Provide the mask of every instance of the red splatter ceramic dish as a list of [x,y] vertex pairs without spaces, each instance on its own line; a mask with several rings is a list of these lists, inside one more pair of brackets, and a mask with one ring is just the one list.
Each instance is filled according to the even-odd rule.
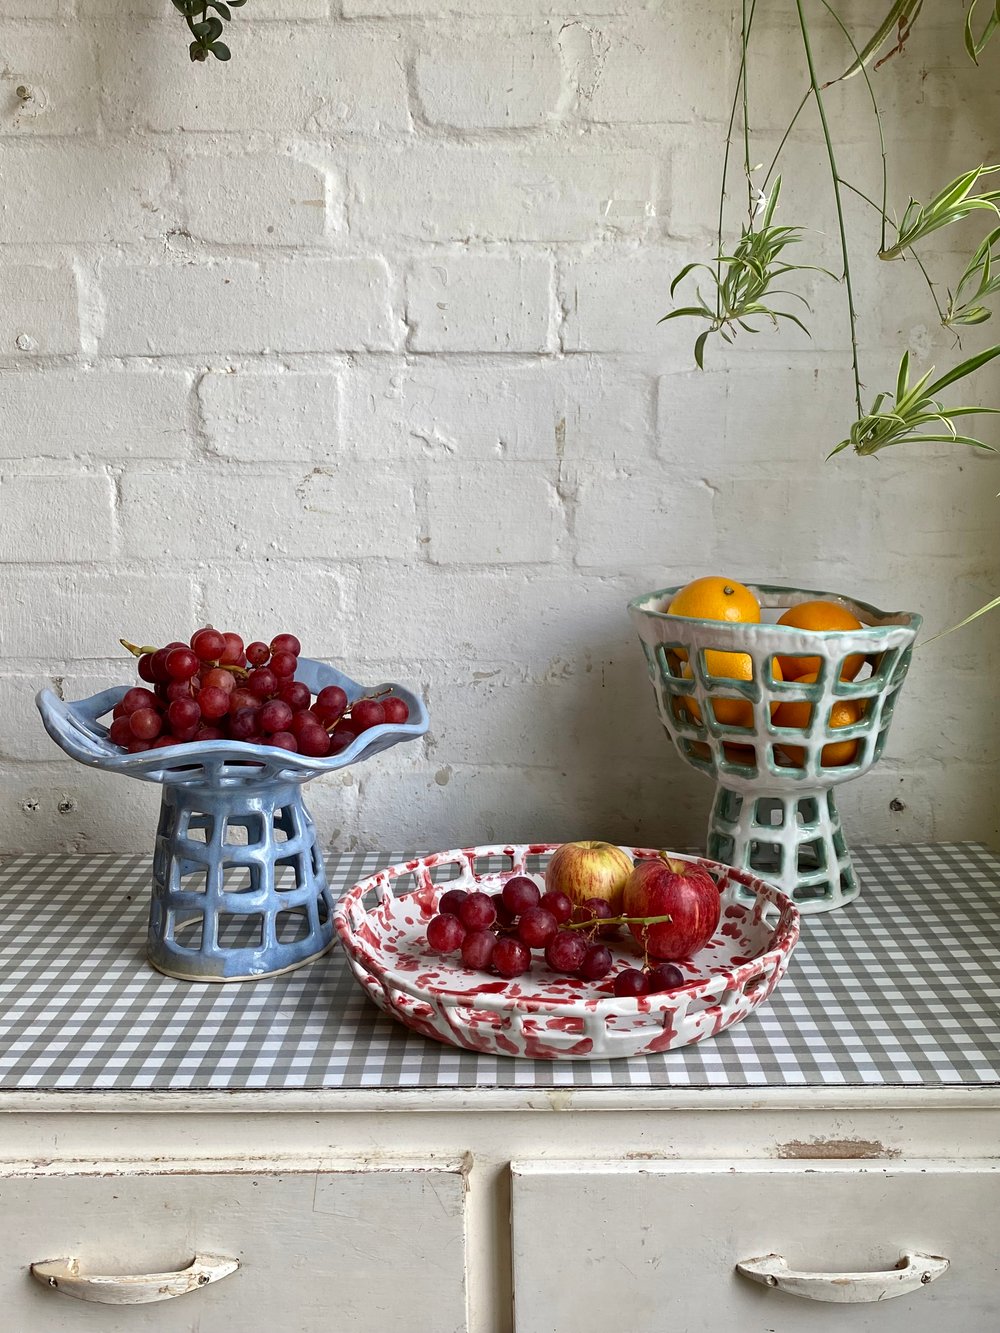
[[[613,973],[598,983],[553,973],[535,953],[531,971],[511,982],[463,967],[458,955],[443,957],[428,947],[425,930],[444,891],[455,888],[496,892],[510,876],[528,874],[542,888],[545,862],[559,843],[466,848],[422,856],[384,869],[356,884],[335,904],[334,921],[354,975],[380,1008],[426,1037],[479,1052],[540,1059],[619,1058],[663,1052],[713,1036],[747,1016],[769,997],[785,972],[799,933],[799,913],[789,897],[751,874],[700,857],[678,857],[705,866],[716,881],[723,901],[719,931],[695,957],[680,965],[688,980],[668,992],[633,998],[615,997],[612,987],[615,972],[642,964],[639,949],[627,932],[609,942],[615,961]],[[634,859],[660,856],[660,850],[625,848]],[[750,904],[739,901],[737,889],[754,894]]]

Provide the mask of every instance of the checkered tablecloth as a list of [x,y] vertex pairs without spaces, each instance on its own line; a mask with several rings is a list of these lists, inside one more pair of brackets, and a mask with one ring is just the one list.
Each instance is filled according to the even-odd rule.
[[[863,849],[855,853],[863,894],[850,908],[804,919],[802,937],[784,981],[766,1005],[719,1037],[664,1055],[617,1061],[551,1062],[479,1056],[423,1039],[386,1017],[365,997],[338,950],[298,971],[266,981],[223,986],[177,982],[153,972],[144,961],[149,866],[145,857],[20,856],[0,861],[0,1089],[109,1090],[680,1086],[711,1087],[1000,1083],[1000,862],[978,845],[965,844]],[[336,893],[405,854],[356,854],[334,859],[328,869]]]

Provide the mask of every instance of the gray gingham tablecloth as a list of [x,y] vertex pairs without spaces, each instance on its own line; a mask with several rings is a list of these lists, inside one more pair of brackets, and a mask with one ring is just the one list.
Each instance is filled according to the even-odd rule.
[[[152,971],[144,961],[149,869],[146,857],[22,855],[0,860],[0,1090],[120,1090],[681,1086],[720,1087],[912,1084],[930,1086],[1000,1083],[1000,862],[978,844],[864,848],[854,853],[863,893],[849,908],[803,919],[803,934],[785,979],[766,1005],[716,1038],[664,1055],[612,1061],[551,1062],[480,1056],[425,1040],[380,1013],[353,979],[339,948],[311,965],[267,981],[222,986],[174,981]],[[359,854],[331,858],[328,870],[335,893],[406,854]]]

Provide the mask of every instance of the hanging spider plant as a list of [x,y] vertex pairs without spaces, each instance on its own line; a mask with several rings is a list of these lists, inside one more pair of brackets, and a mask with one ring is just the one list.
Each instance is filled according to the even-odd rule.
[[958,284],[954,295],[949,294],[949,303],[942,322],[948,327],[980,324],[991,318],[991,312],[982,301],[1000,291],[1000,226],[987,235],[969,262]]
[[740,240],[731,255],[720,254],[715,257],[715,268],[704,262],[688,263],[673,280],[669,291],[672,298],[680,283],[693,272],[704,270],[715,287],[715,301],[709,304],[696,287],[697,304],[676,309],[663,316],[659,323],[682,316],[707,319],[709,327],[698,336],[693,347],[696,364],[703,370],[704,345],[711,334],[716,333],[731,344],[739,328],[751,334],[760,330],[749,321],[764,317],[776,328],[779,320],[789,320],[809,336],[807,327],[798,316],[788,311],[776,309],[772,303],[775,297],[783,296],[798,300],[808,309],[808,302],[798,293],[776,288],[772,285],[787,273],[811,270],[826,272],[814,266],[781,262],[782,251],[801,240],[801,228],[771,225],[780,194],[781,180],[780,175],[775,181],[770,198],[760,197],[761,219],[743,227]]
[[962,444],[996,452],[993,446],[959,433],[954,424],[956,418],[981,413],[1000,413],[1000,409],[973,407],[945,407],[934,396],[955,381],[969,375],[1000,354],[1000,345],[967,360],[931,383],[934,367],[911,384],[909,374],[909,352],[904,353],[900,364],[892,406],[884,407],[890,395],[879,393],[870,412],[860,417],[851,428],[851,434],[831,451],[830,457],[851,446],[860,455],[874,454],[887,447],[902,444],[940,442]]
[[[986,301],[1000,290],[997,262],[1000,257],[1000,227],[991,231],[972,255],[945,309],[941,305],[916,247],[931,234],[984,210],[1000,218],[1000,190],[982,189],[985,180],[1000,169],[1000,164],[981,165],[958,176],[924,205],[911,198],[898,225],[889,217],[885,145],[878,105],[867,68],[894,34],[897,50],[907,38],[924,0],[896,0],[870,39],[859,47],[829,0],[818,0],[818,5],[832,17],[850,44],[855,58],[838,79],[820,83],[803,0],[794,0],[809,83],[768,170],[768,179],[801,112],[811,101],[818,115],[829,166],[838,225],[851,344],[856,420],[833,454],[848,446],[866,455],[892,444],[939,438],[980,446],[981,442],[956,430],[952,418],[985,410],[970,406],[943,408],[933,396],[937,390],[970,376],[1000,351],[1000,347],[963,360],[931,385],[931,370],[911,387],[908,350],[900,363],[894,407],[884,411],[889,395],[881,394],[870,412],[864,412],[855,295],[842,195],[845,189],[856,193],[879,211],[882,231],[877,253],[885,261],[912,256],[926,279],[943,325],[951,328],[981,324],[991,317]],[[670,283],[671,299],[680,283],[693,272],[707,272],[715,286],[714,303],[697,290],[697,302],[668,312],[662,320],[696,316],[709,324],[695,342],[695,362],[702,368],[707,337],[716,332],[731,343],[737,331],[759,332],[758,319],[791,321],[809,333],[802,318],[773,304],[774,296],[788,296],[809,307],[799,294],[775,287],[775,282],[797,272],[816,271],[817,266],[789,261],[782,252],[805,237],[802,227],[773,225],[782,177],[778,176],[767,200],[752,184],[749,123],[748,58],[757,0],[742,0],[741,57],[727,134],[719,215],[719,244],[713,266],[697,262],[686,265]],[[882,203],[872,200],[845,177],[839,166],[823,95],[831,83],[860,74],[867,87],[882,149]],[[750,208],[737,245],[730,254],[723,248],[724,214],[730,152],[737,111],[743,105],[743,156]],[[1000,22],[1000,0],[994,0],[994,14],[974,42],[974,54],[979,55]],[[966,21],[967,41],[976,5],[972,3]]]
[[[807,85],[764,178],[764,189],[801,114],[810,104],[817,114],[830,175],[842,261],[853,371],[855,420],[829,457],[850,448],[863,457],[893,446],[945,441],[984,450],[993,447],[959,429],[962,418],[998,410],[974,405],[946,405],[938,395],[1000,356],[1000,344],[965,358],[934,379],[934,367],[911,379],[909,350],[902,352],[894,393],[879,393],[867,412],[863,405],[857,306],[843,202],[844,191],[853,191],[875,209],[881,221],[877,254],[882,260],[912,259],[926,281],[941,324],[957,332],[990,320],[989,300],[1000,291],[1000,226],[995,226],[978,245],[944,306],[918,249],[926,239],[957,222],[984,213],[1000,218],[1000,190],[985,188],[1000,164],[983,164],[957,176],[924,205],[911,197],[898,224],[889,213],[886,150],[879,107],[868,71],[902,49],[922,8],[923,0],[895,0],[869,39],[859,47],[830,0],[793,0],[808,77]],[[783,252],[806,236],[803,227],[773,225],[781,179],[778,175],[762,209],[754,204],[765,196],[753,185],[748,85],[749,53],[757,0],[742,0],[741,56],[726,136],[719,209],[718,240],[714,263],[688,263],[669,286],[672,299],[680,283],[693,272],[708,272],[714,285],[714,301],[697,292],[697,302],[669,312],[662,318],[697,317],[709,323],[695,342],[695,361],[702,368],[705,343],[714,332],[731,342],[737,331],[758,332],[761,316],[772,323],[786,319],[805,329],[803,319],[774,305],[775,296],[805,299],[774,284],[817,266],[794,262]],[[854,185],[840,169],[823,93],[831,84],[859,75],[865,83],[881,148],[882,196],[880,204]],[[831,17],[851,46],[853,61],[836,79],[820,82],[806,10],[811,4]],[[736,115],[742,106],[743,169],[748,195],[748,218],[731,253],[724,246],[726,191]],[[1000,0],[987,0],[993,12],[974,30],[978,0],[971,0],[965,19],[965,46],[976,62],[1000,24]],[[1000,604],[1000,598],[962,622]],[[876,60],[894,37],[893,48]]]

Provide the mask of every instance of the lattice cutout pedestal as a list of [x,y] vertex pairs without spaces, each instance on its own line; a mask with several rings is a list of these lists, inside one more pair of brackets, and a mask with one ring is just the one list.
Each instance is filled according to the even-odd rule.
[[243,980],[290,970],[325,953],[332,945],[332,903],[315,827],[295,783],[275,783],[262,787],[215,793],[209,788],[164,786],[154,854],[152,896],[148,936],[148,960],[164,974],[190,980]]
[[[913,613],[890,613],[837,594],[776,586],[750,585],[762,608],[762,623],[732,623],[674,616],[665,610],[679,588],[669,588],[635,599],[628,608],[643,645],[661,721],[684,761],[717,781],[706,850],[710,858],[747,870],[783,889],[803,914],[829,910],[850,902],[860,892],[834,799],[834,787],[867,771],[882,753],[922,617]],[[834,600],[853,613],[863,628],[849,631],[807,631],[774,623],[783,609],[814,599]],[[778,658],[810,661],[809,675],[784,680]],[[737,661],[748,670],[738,679],[711,671]],[[781,703],[796,703],[791,722]],[[832,726],[833,718],[848,715],[848,725]]]
[[342,687],[351,703],[372,692],[395,694],[406,702],[410,713],[406,723],[385,723],[366,730],[336,756],[313,758],[271,746],[225,740],[195,742],[129,754],[111,742],[104,722],[126,691],[118,686],[81,701],[67,702],[45,689],[36,699],[47,732],[65,752],[82,763],[162,786],[161,810],[155,843],[148,941],[148,959],[159,971],[183,979],[218,982],[258,979],[301,966],[325,952],[333,943],[332,902],[314,824],[302,801],[301,786],[310,779],[372,757],[398,743],[424,735],[429,724],[426,706],[415,693],[392,683],[366,687],[324,663],[300,657],[296,675],[315,695],[328,684]]
[[708,856],[738,868],[747,870],[782,889],[796,901],[800,911],[810,911],[810,904],[819,904],[824,910],[844,905],[859,895],[860,887],[843,833],[832,789],[759,796],[737,791],[720,784],[717,788],[709,823]]

